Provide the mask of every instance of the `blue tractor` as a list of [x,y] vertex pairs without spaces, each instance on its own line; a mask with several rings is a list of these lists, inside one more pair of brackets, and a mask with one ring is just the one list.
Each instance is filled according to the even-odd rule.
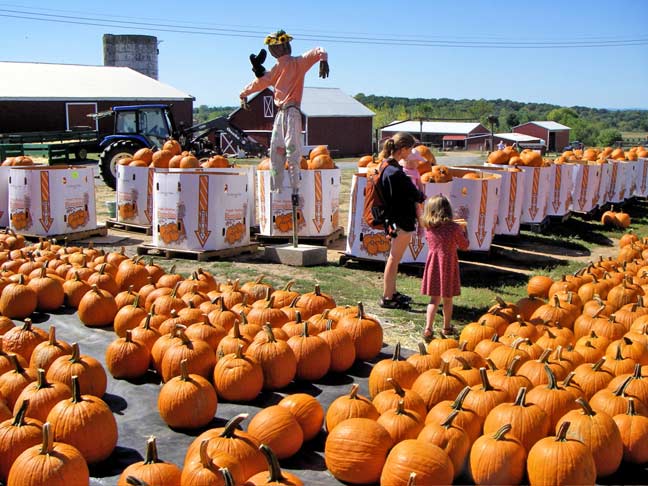
[[266,147],[252,139],[242,130],[234,125],[224,116],[190,127],[176,126],[169,105],[159,104],[119,106],[92,116],[99,118],[114,116],[114,127],[113,134],[104,137],[99,144],[101,151],[99,162],[101,176],[109,187],[116,189],[116,164],[121,158],[132,157],[140,148],[160,149],[166,140],[173,138],[179,141],[184,150],[192,151],[199,159],[221,153],[218,134],[224,133],[230,142],[247,155],[261,157],[267,152]]

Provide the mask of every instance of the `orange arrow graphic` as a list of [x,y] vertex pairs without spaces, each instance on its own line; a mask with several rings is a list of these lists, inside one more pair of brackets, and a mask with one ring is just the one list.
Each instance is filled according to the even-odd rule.
[[508,214],[505,219],[507,226],[508,230],[511,231],[515,223],[515,205],[517,190],[518,178],[519,172],[511,172],[510,175],[510,188],[509,197]]
[[314,175],[315,189],[315,216],[312,220],[316,228],[317,232],[320,232],[324,224],[325,220],[323,217],[323,211],[322,182],[322,178],[321,171],[315,171]]
[[612,166],[612,174],[610,180],[610,184],[607,195],[607,200],[611,200],[614,194],[615,190],[618,168],[618,163],[613,163]]
[[409,246],[410,251],[414,259],[416,260],[424,247],[424,236],[415,231],[410,241]]
[[486,234],[485,225],[487,202],[488,193],[488,189],[486,180],[482,180],[481,185],[481,192],[479,213],[478,220],[478,227],[475,233],[479,246],[481,247],[485,239]]
[[579,209],[582,211],[586,203],[587,184],[589,177],[589,165],[585,165],[581,167],[583,167],[582,174],[581,184],[578,202],[580,207]]
[[643,161],[643,170],[640,189],[642,189],[641,190],[643,196],[645,194],[647,181],[646,181],[648,174],[648,159],[644,160]]
[[540,170],[539,168],[533,168],[532,190],[531,199],[531,204],[529,208],[529,214],[534,221],[539,209],[537,205],[538,195],[539,182]]
[[204,247],[211,233],[208,229],[209,184],[209,176],[205,175],[201,175],[199,178],[199,189],[198,200],[199,204],[198,211],[198,228],[195,232],[197,238],[202,247]]
[[355,240],[355,227],[358,209],[359,208],[358,195],[359,178],[355,175],[355,184],[353,184],[352,192],[350,197],[351,201],[351,208],[353,209],[353,213],[349,212],[349,221],[350,219],[348,238],[350,248],[353,247]]
[[153,222],[152,221],[153,211],[153,186],[154,172],[152,169],[148,169],[147,190],[147,206],[144,213],[149,223]]
[[259,200],[260,198],[259,204],[260,220],[261,228],[264,228],[266,224],[266,215],[265,192],[265,176],[260,176],[259,179]]
[[599,177],[597,181],[596,189],[594,193],[594,196],[592,200],[592,206],[596,206],[600,199],[601,181],[603,177],[603,165],[599,166]]
[[554,195],[552,204],[555,212],[559,211],[561,204],[561,200],[560,195],[562,179],[562,166],[557,166],[555,171],[554,190]]
[[50,203],[49,174],[49,171],[45,170],[40,172],[41,200],[41,215],[40,222],[44,230],[48,232],[51,227],[54,220],[51,218]]

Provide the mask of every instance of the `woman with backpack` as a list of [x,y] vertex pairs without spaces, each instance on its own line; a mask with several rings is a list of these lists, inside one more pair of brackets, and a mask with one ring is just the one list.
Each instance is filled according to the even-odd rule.
[[391,247],[384,271],[383,295],[379,303],[380,307],[394,309],[410,309],[411,297],[399,293],[396,288],[396,280],[399,264],[416,228],[417,217],[416,204],[425,201],[425,195],[417,188],[398,162],[412,156],[412,150],[416,143],[413,136],[405,132],[398,132],[384,143],[379,159],[386,161],[387,165],[383,171],[380,180],[386,215],[388,236],[391,241]]

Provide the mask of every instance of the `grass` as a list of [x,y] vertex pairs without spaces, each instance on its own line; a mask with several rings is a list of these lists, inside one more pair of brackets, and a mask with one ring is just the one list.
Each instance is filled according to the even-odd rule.
[[[563,224],[551,224],[541,234],[523,230],[519,236],[506,240],[513,250],[499,254],[493,252],[489,255],[470,254],[462,255],[461,273],[462,293],[454,302],[453,322],[459,327],[476,320],[493,304],[496,295],[512,303],[526,295],[526,285],[529,275],[546,274],[555,279],[574,272],[586,265],[589,259],[597,259],[599,254],[614,254],[616,242],[623,232],[604,228],[597,219],[588,219],[574,216]],[[339,305],[353,305],[361,300],[368,312],[382,319],[387,342],[393,343],[400,339],[404,347],[415,348],[424,325],[427,298],[419,295],[422,269],[418,267],[402,268],[398,278],[399,291],[415,297],[411,312],[379,308],[377,302],[382,290],[383,264],[379,262],[361,264],[352,260],[342,267],[332,260],[326,266],[297,268],[267,263],[259,254],[199,264],[186,260],[157,261],[167,269],[174,264],[180,273],[188,275],[199,266],[215,274],[220,281],[239,278],[242,283],[265,274],[265,280],[279,288],[290,280],[295,280],[294,289],[301,292],[310,292],[319,283],[323,291],[334,296]],[[624,208],[632,217],[632,229],[640,236],[648,236],[648,202],[636,201]],[[350,187],[355,168],[343,168],[340,192],[340,223],[345,229],[348,216]],[[114,199],[114,192],[97,179],[97,211],[100,222],[108,216],[104,201]],[[529,250],[543,254],[537,258],[517,260],[515,251]],[[259,160],[242,160],[240,164],[255,164]],[[343,159],[336,162],[352,162],[356,159]],[[132,247],[128,254],[135,253]],[[437,324],[442,320],[439,314]]]

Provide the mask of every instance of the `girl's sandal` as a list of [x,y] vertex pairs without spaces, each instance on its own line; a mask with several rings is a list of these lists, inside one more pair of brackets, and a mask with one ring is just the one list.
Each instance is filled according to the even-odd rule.
[[423,338],[426,343],[430,343],[434,338],[433,330],[425,329],[423,332]]

